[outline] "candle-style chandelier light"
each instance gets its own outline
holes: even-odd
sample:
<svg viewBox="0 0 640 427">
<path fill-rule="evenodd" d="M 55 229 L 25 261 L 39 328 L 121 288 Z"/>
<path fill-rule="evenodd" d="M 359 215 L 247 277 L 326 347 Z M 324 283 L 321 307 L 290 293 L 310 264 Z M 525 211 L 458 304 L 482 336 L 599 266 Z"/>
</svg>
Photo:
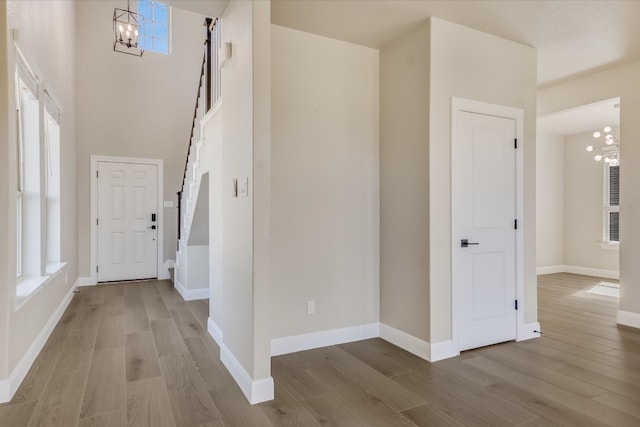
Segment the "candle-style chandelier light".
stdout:
<svg viewBox="0 0 640 427">
<path fill-rule="evenodd" d="M 127 10 L 115 8 L 113 18 L 113 51 L 138 56 L 143 56 L 144 50 L 138 44 L 139 29 L 143 22 L 143 17 L 130 10 L 130 1 L 127 0 Z"/>
</svg>

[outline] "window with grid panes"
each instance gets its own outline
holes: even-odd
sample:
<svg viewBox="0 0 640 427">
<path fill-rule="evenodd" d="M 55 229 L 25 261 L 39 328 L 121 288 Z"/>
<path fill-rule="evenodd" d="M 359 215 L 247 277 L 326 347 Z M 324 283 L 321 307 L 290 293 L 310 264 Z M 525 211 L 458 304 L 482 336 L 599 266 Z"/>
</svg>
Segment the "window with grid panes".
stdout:
<svg viewBox="0 0 640 427">
<path fill-rule="evenodd" d="M 168 4 L 150 0 L 137 0 L 137 12 L 139 16 L 139 35 L 138 42 L 140 48 L 146 51 L 154 52 L 164 54 L 169 54 L 170 50 L 170 10 Z"/>
</svg>

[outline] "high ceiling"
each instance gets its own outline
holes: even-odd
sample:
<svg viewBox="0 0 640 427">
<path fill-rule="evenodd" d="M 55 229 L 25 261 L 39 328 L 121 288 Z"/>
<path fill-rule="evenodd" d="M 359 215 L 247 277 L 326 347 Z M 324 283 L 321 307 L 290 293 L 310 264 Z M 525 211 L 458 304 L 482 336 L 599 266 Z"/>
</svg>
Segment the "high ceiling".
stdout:
<svg viewBox="0 0 640 427">
<path fill-rule="evenodd" d="M 545 132 L 563 135 L 571 135 L 584 132 L 590 132 L 604 128 L 606 126 L 618 127 L 620 123 L 620 98 L 615 98 L 609 100 L 582 106 L 538 117 L 537 124 L 539 130 Z"/>
<path fill-rule="evenodd" d="M 538 52 L 538 84 L 543 87 L 583 74 L 597 71 L 640 59 L 640 1 L 633 0 L 381 0 L 272 0 L 272 23 L 379 49 L 409 31 L 417 24 L 432 16 L 535 47 Z"/>
</svg>

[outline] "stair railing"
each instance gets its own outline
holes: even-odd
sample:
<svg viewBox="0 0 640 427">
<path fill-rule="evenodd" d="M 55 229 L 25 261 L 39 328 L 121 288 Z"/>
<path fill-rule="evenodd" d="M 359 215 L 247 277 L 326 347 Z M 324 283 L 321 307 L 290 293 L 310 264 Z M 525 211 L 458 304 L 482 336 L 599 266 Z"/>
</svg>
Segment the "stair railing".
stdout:
<svg viewBox="0 0 640 427">
<path fill-rule="evenodd" d="M 194 141 L 197 142 L 200 138 L 200 122 L 204 115 L 220 100 L 221 86 L 221 80 L 220 76 L 218 55 L 220 44 L 220 24 L 218 19 L 206 18 L 204 24 L 206 31 L 206 38 L 204 44 L 204 51 L 197 94 L 194 109 L 187 153 L 181 187 L 180 191 L 177 192 L 178 226 L 177 234 L 178 242 L 178 249 L 182 231 L 183 203 L 182 198 L 187 180 L 187 176 L 189 165 L 189 159 Z"/>
</svg>

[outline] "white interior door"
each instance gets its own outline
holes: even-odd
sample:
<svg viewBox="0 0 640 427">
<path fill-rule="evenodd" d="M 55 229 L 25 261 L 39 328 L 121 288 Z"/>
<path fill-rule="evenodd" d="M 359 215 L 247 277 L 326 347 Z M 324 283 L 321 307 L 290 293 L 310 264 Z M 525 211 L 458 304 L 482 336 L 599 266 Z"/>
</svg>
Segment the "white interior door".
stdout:
<svg viewBox="0 0 640 427">
<path fill-rule="evenodd" d="M 149 164 L 123 163 L 100 161 L 97 165 L 98 174 L 97 181 L 97 245 L 98 253 L 97 276 L 98 282 L 157 278 L 158 240 L 158 212 L 157 165 Z"/>
<path fill-rule="evenodd" d="M 516 152 L 514 144 L 516 136 L 516 121 L 512 119 L 459 111 L 457 125 L 456 157 L 454 161 L 455 199 L 455 228 L 458 240 L 454 242 L 454 256 L 459 297 L 458 320 L 458 344 L 460 351 L 515 339 L 516 332 Z"/>
</svg>

